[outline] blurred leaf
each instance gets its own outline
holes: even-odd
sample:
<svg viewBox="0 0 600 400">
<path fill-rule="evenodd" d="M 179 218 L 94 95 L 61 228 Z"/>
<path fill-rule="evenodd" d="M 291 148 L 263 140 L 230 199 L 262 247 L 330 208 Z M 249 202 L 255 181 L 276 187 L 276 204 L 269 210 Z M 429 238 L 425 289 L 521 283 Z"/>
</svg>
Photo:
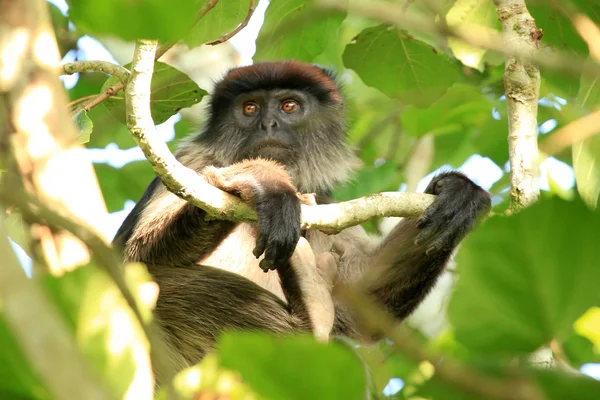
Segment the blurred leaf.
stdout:
<svg viewBox="0 0 600 400">
<path fill-rule="evenodd" d="M 572 149 L 573 165 L 578 192 L 590 207 L 594 208 L 597 206 L 600 195 L 600 135 L 596 135 L 587 139 L 574 143 Z M 577 99 L 577 104 L 587 109 L 600 105 L 600 84 L 597 79 L 592 79 L 582 76 L 580 90 Z M 588 59 L 588 63 L 593 62 Z"/>
<path fill-rule="evenodd" d="M 307 336 L 284 337 L 275 337 L 262 334 L 240 333 L 234 334 L 230 333 L 223 336 L 219 342 L 218 349 L 223 366 L 239 372 L 244 380 L 259 394 L 273 400 L 307 400 L 332 400 L 339 399 L 348 400 L 364 398 L 366 383 L 363 367 L 357 357 L 349 350 L 338 344 L 322 344 Z"/>
<path fill-rule="evenodd" d="M 600 381 L 591 378 L 581 374 L 566 373 L 553 369 L 547 369 L 539 368 L 530 372 L 538 383 L 549 400 L 563 400 L 567 399 L 588 400 L 597 400 L 600 392 Z"/>
<path fill-rule="evenodd" d="M 596 267 L 600 254 L 600 248 L 597 244 L 596 234 L 600 221 L 600 214 L 592 212 L 580 201 L 569 202 L 555 197 L 540 202 L 511 217 L 491 217 L 464 241 L 457 256 L 457 262 L 461 269 L 461 277 L 449 306 L 449 316 L 456 333 L 456 339 L 467 347 L 479 351 L 493 353 L 525 353 L 533 351 L 553 338 L 561 339 L 567 336 L 574 321 L 589 307 L 597 301 L 599 294 L 600 269 Z"/>
<path fill-rule="evenodd" d="M 120 398 L 130 386 L 135 373 L 148 374 L 150 370 L 148 351 L 148 344 L 142 329 L 117 287 L 104 271 L 92 264 L 75 270 L 60 277 L 46 276 L 44 282 L 49 293 L 55 301 L 73 330 L 79 347 L 95 372 L 108 383 L 114 395 Z M 142 284 L 150 281 L 149 273 L 145 282 L 140 279 L 130 279 L 137 274 L 126 274 L 128 286 L 133 293 L 138 293 Z M 152 385 L 149 381 L 141 385 Z M 145 313 L 150 312 L 142 307 Z M 145 390 L 151 392 L 151 387 Z"/>
<path fill-rule="evenodd" d="M 259 60 L 294 59 L 306 62 L 311 62 L 329 46 L 337 41 L 340 26 L 345 18 L 345 13 L 337 12 L 325 12 L 320 8 L 314 6 L 312 1 L 298 0 L 271 0 L 265 14 L 265 22 L 259 33 L 256 43 L 257 50 L 254 59 Z"/>
<path fill-rule="evenodd" d="M 110 113 L 106 107 L 97 106 L 91 109 L 88 113 L 88 117 L 92 120 L 94 127 L 90 140 L 86 145 L 87 148 L 105 148 L 109 143 L 114 143 L 121 149 L 128 149 L 137 146 L 126 125 L 118 120 Z"/>
<path fill-rule="evenodd" d="M 174 386 L 180 396 L 185 400 L 197 400 L 205 397 L 212 398 L 222 398 L 230 400 L 254 400 L 258 398 L 256 394 L 250 390 L 247 384 L 243 383 L 238 374 L 224 368 L 219 365 L 219 360 L 215 354 L 210 354 L 203 358 L 200 364 L 184 370 L 177 375 L 174 380 Z"/>
<path fill-rule="evenodd" d="M 498 32 L 501 28 L 498 20 L 496 8 L 493 3 L 489 1 L 471 0 L 457 0 L 446 15 L 446 21 L 450 27 L 457 27 L 466 28 L 470 26 L 474 26 L 480 29 L 487 28 Z M 482 60 L 486 52 L 485 49 L 474 47 L 454 38 L 448 38 L 448 44 L 452 51 L 455 57 L 465 65 L 483 71 L 484 68 Z"/>
<path fill-rule="evenodd" d="M 56 41 L 60 51 L 61 57 L 64 57 L 66 53 L 73 49 L 77 49 L 77 44 L 78 38 L 75 32 L 69 31 L 69 20 L 56 5 L 48 1 L 45 3 L 47 4 L 52 23 L 52 27 L 55 33 Z"/>
<path fill-rule="evenodd" d="M 244 20 L 248 12 L 249 0 L 219 0 L 216 4 L 202 19 L 195 24 L 188 35 L 183 39 L 189 48 L 197 47 L 205 43 L 215 40 L 232 31 Z"/>
<path fill-rule="evenodd" d="M 70 102 L 87 96 L 99 94 L 103 85 L 106 80 L 106 75 L 102 73 L 92 73 L 84 72 L 78 74 L 79 77 L 76 84 L 72 88 L 68 90 Z"/>
<path fill-rule="evenodd" d="M 390 190 L 397 190 L 401 181 L 399 176 L 400 172 L 394 163 L 386 163 L 378 167 L 372 166 L 364 166 L 357 171 L 355 176 L 350 180 L 339 186 L 334 190 L 333 197 L 338 201 L 344 201 L 353 199 L 370 194 Z M 397 186 L 393 187 L 394 183 Z"/>
<path fill-rule="evenodd" d="M 384 25 L 364 29 L 346 48 L 343 54 L 343 60 L 346 67 L 354 70 L 368 86 L 375 87 L 390 97 L 399 98 L 407 104 L 412 104 L 421 107 L 426 107 L 437 99 L 451 86 L 459 79 L 459 70 L 457 64 L 444 54 L 438 52 L 431 46 L 404 34 L 392 27 Z"/>
<path fill-rule="evenodd" d="M 93 124 L 91 120 L 88 116 L 86 111 L 82 109 L 76 113 L 73 117 L 73 121 L 74 121 L 78 131 L 78 142 L 82 144 L 89 142 L 91 134 L 93 130 Z"/>
<path fill-rule="evenodd" d="M 401 117 L 403 126 L 409 134 L 420 137 L 429 134 L 437 135 L 461 132 L 482 125 L 492 119 L 492 109 L 496 104 L 477 89 L 467 85 L 455 85 L 433 102 L 429 107 L 422 109 L 412 106 L 407 106 Z"/>
<path fill-rule="evenodd" d="M 2 312 L 2 306 L 0 302 L 0 361 L 0 398 L 5 399 L 24 399 L 49 400 L 53 398 L 46 389 L 37 375 L 29 364 L 25 355 L 21 350 L 19 344 L 15 339 L 6 322 Z"/>
<path fill-rule="evenodd" d="M 589 363 L 600 363 L 600 347 L 596 347 L 588 338 L 579 335 L 575 333 L 571 333 L 568 337 L 562 344 L 563 349 L 569 364 L 578 369 L 583 365 Z"/>
<path fill-rule="evenodd" d="M 590 340 L 594 345 L 600 353 L 600 307 L 592 307 L 574 323 L 574 330 L 580 335 Z"/>
<path fill-rule="evenodd" d="M 207 92 L 201 88 L 185 74 L 173 67 L 161 62 L 155 62 L 154 67 L 154 72 L 151 84 L 151 98 L 150 102 L 152 117 L 156 126 L 164 122 L 183 108 L 189 107 L 200 102 Z M 120 121 L 125 124 L 126 122 L 125 102 L 123 90 L 112 96 L 103 102 L 103 105 Z M 119 82 L 116 77 L 111 77 L 103 84 L 102 91 Z M 124 67 L 130 68 L 130 63 Z"/>
<path fill-rule="evenodd" d="M 95 163 L 94 166 L 99 183 L 109 212 L 119 211 L 123 208 L 125 201 L 130 200 L 138 201 L 151 181 L 156 176 L 150 164 L 145 160 L 131 162 L 125 165 L 121 168 L 115 168 L 106 164 Z"/>
<path fill-rule="evenodd" d="M 158 39 L 166 41 L 176 41 L 180 39 L 191 29 L 200 8 L 197 0 L 178 0 L 170 1 L 156 0 L 134 1 L 110 0 L 97 1 L 93 0 L 69 0 L 69 13 L 77 27 L 90 33 L 114 35 L 126 40 L 135 40 L 140 38 L 153 39 Z"/>
</svg>

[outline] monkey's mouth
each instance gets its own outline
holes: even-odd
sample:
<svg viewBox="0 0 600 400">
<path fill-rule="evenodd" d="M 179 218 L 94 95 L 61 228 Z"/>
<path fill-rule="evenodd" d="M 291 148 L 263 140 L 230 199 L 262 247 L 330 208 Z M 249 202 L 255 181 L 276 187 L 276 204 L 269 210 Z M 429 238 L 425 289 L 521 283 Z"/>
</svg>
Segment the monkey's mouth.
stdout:
<svg viewBox="0 0 600 400">
<path fill-rule="evenodd" d="M 252 151 L 254 155 L 266 158 L 270 158 L 284 163 L 289 160 L 289 158 L 292 152 L 292 149 L 279 141 L 271 139 L 267 139 L 259 142 L 253 147 Z"/>
</svg>

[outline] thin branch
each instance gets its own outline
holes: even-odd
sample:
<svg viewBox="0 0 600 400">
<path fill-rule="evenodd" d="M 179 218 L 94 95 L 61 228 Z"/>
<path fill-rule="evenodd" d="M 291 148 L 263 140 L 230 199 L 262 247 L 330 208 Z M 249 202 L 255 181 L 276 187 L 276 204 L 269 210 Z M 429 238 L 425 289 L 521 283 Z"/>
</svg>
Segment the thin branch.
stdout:
<svg viewBox="0 0 600 400">
<path fill-rule="evenodd" d="M 435 369 L 435 376 L 439 379 L 483 399 L 514 400 L 543 400 L 544 396 L 535 385 L 521 377 L 512 377 L 506 380 L 502 380 L 482 373 L 446 356 L 440 357 L 427 351 L 407 332 L 406 328 L 398 327 L 393 318 L 379 307 L 367 296 L 355 288 L 346 285 L 339 287 L 339 295 L 349 307 L 356 316 L 359 323 L 366 329 L 375 334 L 381 334 L 390 339 L 399 351 L 417 363 L 426 362 L 431 363 Z"/>
<path fill-rule="evenodd" d="M 69 75 L 81 72 L 102 72 L 116 77 L 121 82 L 125 84 L 129 80 L 130 73 L 127 69 L 119 65 L 110 62 L 95 60 L 89 60 L 87 61 L 80 61 L 67 63 L 62 65 L 63 74 Z"/>
<path fill-rule="evenodd" d="M 600 133 L 600 109 L 599 109 L 588 114 L 583 117 L 571 122 L 565 126 L 553 133 L 540 144 L 540 150 L 548 156 L 554 155 L 559 153 L 565 149 L 580 141 Z"/>
<path fill-rule="evenodd" d="M 218 39 L 204 44 L 208 45 L 213 46 L 224 42 L 230 39 L 238 33 L 245 27 L 246 27 L 253 14 L 255 10 L 255 0 L 249 0 L 249 6 L 247 14 L 244 20 L 232 31 L 222 36 Z"/>
<path fill-rule="evenodd" d="M 537 116 L 540 82 L 540 73 L 537 65 L 528 60 L 507 54 L 505 66 L 504 83 L 508 113 L 509 131 L 508 138 L 511 184 L 510 194 L 511 200 L 511 209 L 516 210 L 525 207 L 536 201 L 539 196 L 539 177 L 537 135 Z M 494 0 L 502 26 L 505 43 L 519 49 L 521 53 L 537 54 L 540 40 L 542 35 L 528 11 L 524 0 Z"/>
</svg>

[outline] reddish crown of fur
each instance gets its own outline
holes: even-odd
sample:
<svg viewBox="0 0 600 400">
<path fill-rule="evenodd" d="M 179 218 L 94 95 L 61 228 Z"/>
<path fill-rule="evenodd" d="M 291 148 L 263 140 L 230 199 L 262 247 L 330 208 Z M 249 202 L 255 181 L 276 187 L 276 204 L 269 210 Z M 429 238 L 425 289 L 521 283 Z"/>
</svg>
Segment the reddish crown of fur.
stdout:
<svg viewBox="0 0 600 400">
<path fill-rule="evenodd" d="M 264 90 L 287 89 L 305 91 L 315 96 L 321 103 L 329 105 L 341 105 L 343 100 L 332 72 L 314 65 L 293 60 L 264 62 L 233 69 L 216 85 L 212 98 L 212 110 L 214 114 L 221 110 L 226 110 L 230 104 L 238 95 L 256 90 Z"/>
</svg>

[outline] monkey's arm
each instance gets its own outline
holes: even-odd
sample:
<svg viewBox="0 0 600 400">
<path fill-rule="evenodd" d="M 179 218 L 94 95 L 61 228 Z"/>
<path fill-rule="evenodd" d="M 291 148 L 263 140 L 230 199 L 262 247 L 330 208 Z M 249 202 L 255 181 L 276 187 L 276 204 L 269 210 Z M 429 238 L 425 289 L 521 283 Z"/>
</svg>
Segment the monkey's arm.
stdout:
<svg viewBox="0 0 600 400">
<path fill-rule="evenodd" d="M 404 319 L 417 307 L 433 287 L 458 244 L 474 226 L 479 218 L 491 208 L 491 200 L 489 194 L 462 174 L 457 172 L 442 173 L 433 179 L 425 190 L 426 193 L 437 195 L 436 201 L 418 218 L 405 218 L 396 226 L 380 246 L 367 273 L 365 283 L 369 291 L 385 304 L 397 318 Z"/>
<path fill-rule="evenodd" d="M 359 273 L 362 278 L 353 280 L 359 280 L 360 286 L 376 297 L 391 313 L 401 320 L 410 315 L 430 291 L 443 271 L 455 248 L 468 232 L 473 228 L 479 217 L 489 211 L 491 202 L 489 194 L 466 177 L 458 172 L 448 172 L 435 177 L 424 192 L 437 195 L 436 201 L 418 218 L 404 218 L 392 231 L 372 254 L 365 257 L 357 257 L 352 267 L 342 255 L 341 266 L 345 271 L 365 267 Z M 334 332 L 363 337 L 343 304 L 336 303 L 336 322 Z"/>
<path fill-rule="evenodd" d="M 126 259 L 134 261 L 175 266 L 187 265 L 197 262 L 212 251 L 236 224 L 231 221 L 207 220 L 205 212 L 181 199 L 166 190 L 159 179 L 155 178 L 119 230 L 115 239 L 124 249 Z M 272 269 L 288 260 L 294 249 L 300 235 L 300 201 L 296 195 L 296 191 L 283 167 L 274 162 L 260 159 L 243 161 L 223 168 L 209 166 L 198 169 L 208 182 L 228 192 L 239 196 L 253 206 L 257 210 L 259 231 L 254 253 L 256 257 L 266 253 L 260 265 L 265 269 Z"/>
</svg>

